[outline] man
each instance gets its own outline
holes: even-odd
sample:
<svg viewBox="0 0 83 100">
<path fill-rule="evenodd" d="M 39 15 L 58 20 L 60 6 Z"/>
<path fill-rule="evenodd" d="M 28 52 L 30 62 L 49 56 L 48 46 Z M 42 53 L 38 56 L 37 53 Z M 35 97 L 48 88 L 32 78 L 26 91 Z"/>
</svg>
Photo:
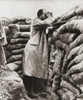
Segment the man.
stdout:
<svg viewBox="0 0 83 100">
<path fill-rule="evenodd" d="M 43 90 L 41 89 L 45 89 L 45 85 L 44 83 L 46 79 L 47 81 L 48 65 L 48 43 L 46 33 L 46 29 L 49 25 L 50 27 L 50 25 L 52 21 L 52 17 L 50 17 L 47 15 L 47 11 L 44 9 L 40 9 L 37 14 L 37 18 L 35 18 L 32 22 L 31 29 L 32 33 L 31 31 L 31 37 L 26 46 L 24 51 L 23 62 L 23 72 L 25 76 L 24 83 L 27 85 L 24 87 L 27 87 L 30 93 L 31 92 L 39 92 Z"/>
</svg>

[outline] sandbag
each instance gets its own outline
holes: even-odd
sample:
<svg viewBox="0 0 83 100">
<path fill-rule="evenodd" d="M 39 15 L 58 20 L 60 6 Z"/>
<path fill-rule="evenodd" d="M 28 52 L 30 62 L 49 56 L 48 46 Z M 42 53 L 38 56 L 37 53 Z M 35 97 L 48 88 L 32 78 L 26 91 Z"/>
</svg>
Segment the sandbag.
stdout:
<svg viewBox="0 0 83 100">
<path fill-rule="evenodd" d="M 24 48 L 26 44 L 19 43 L 17 44 L 8 44 L 6 47 L 6 49 L 10 51 L 10 50 L 14 50 Z"/>
<path fill-rule="evenodd" d="M 0 21 L 2 21 L 3 26 L 8 26 L 11 22 L 11 20 L 9 18 L 5 17 L 0 17 Z"/>
<path fill-rule="evenodd" d="M 65 46 L 60 47 L 62 46 L 58 44 L 60 43 L 56 41 L 58 40 L 62 42 L 62 44 L 65 43 L 66 45 L 68 44 L 72 44 L 72 46 L 71 46 L 68 45 L 69 48 L 70 46 L 69 54 L 69 55 L 66 60 L 68 64 L 69 65 L 65 66 L 70 68 L 64 73 L 60 73 L 59 75 L 62 74 L 61 78 L 61 83 L 65 80 L 63 78 L 64 74 L 66 74 L 64 75 L 68 78 L 65 78 L 67 82 L 65 83 L 63 88 L 65 88 L 65 85 L 67 89 L 72 91 L 72 92 L 76 94 L 81 93 L 80 91 L 81 87 L 81 86 L 78 85 L 78 83 L 81 84 L 83 84 L 83 79 L 82 80 L 83 76 L 82 78 L 83 74 L 83 66 L 82 68 L 83 60 L 83 46 L 82 39 L 83 35 L 82 37 L 83 31 L 83 14 L 80 13 L 83 13 L 82 9 L 81 9 L 83 7 L 83 3 L 81 8 L 80 5 L 78 7 L 78 5 L 70 11 L 63 15 L 55 21 L 58 22 L 59 22 L 63 20 L 64 22 L 66 19 L 66 24 L 61 25 L 58 29 L 55 29 L 55 34 L 53 34 L 55 39 L 55 45 L 56 49 L 59 48 L 59 49 L 63 49 L 64 51 L 66 50 L 62 48 Z M 71 35 L 70 40 L 72 37 L 72 41 L 70 42 L 68 42 L 68 38 L 69 39 L 68 35 L 64 35 L 67 33 L 70 33 L 69 37 Z M 56 56 L 55 54 L 55 62 L 57 61 Z M 74 33 L 74 36 L 73 36 L 70 34 Z M 64 55 L 65 56 L 67 52 L 65 52 Z M 82 86 L 82 92 L 83 90 L 83 85 Z M 62 62 L 64 63 L 64 58 Z M 77 9 L 79 9 L 78 11 L 77 13 Z M 77 37 L 78 39 L 76 42 Z M 72 85 L 70 88 L 71 83 Z M 61 87 L 62 85 L 60 84 L 60 85 Z M 69 99 L 72 100 L 72 99 L 73 98 Z M 66 84 L 68 83 L 69 85 Z M 57 43 L 57 47 L 56 45 Z M 68 77 L 69 75 L 69 79 Z M 77 89 L 76 87 L 77 85 Z M 70 95 L 69 93 L 68 95 Z M 80 7 L 80 10 L 79 8 Z M 57 70 L 56 71 L 57 73 Z M 75 81 L 72 81 L 73 80 Z"/>
<path fill-rule="evenodd" d="M 59 39 L 63 42 L 69 44 L 72 42 L 73 42 L 75 35 L 75 33 L 63 33 L 65 34 L 61 34 L 58 36 L 58 40 Z"/>
<path fill-rule="evenodd" d="M 24 32 L 30 32 L 30 29 L 31 25 L 18 25 L 19 31 Z"/>
<path fill-rule="evenodd" d="M 31 24 L 31 18 L 26 18 L 26 22 L 27 24 Z"/>
<path fill-rule="evenodd" d="M 14 38 L 19 38 L 23 37 L 24 38 L 28 38 L 29 40 L 31 32 L 18 32 L 16 33 L 11 37 Z"/>
<path fill-rule="evenodd" d="M 70 99 L 70 95 L 67 94 L 67 92 L 62 88 L 58 90 L 58 93 L 60 96 L 59 100 L 72 100 Z M 73 100 L 73 99 L 72 99 Z"/>
<path fill-rule="evenodd" d="M 66 54 L 69 54 L 70 49 L 68 45 L 67 44 L 62 42 L 63 41 L 57 40 L 55 42 L 55 46 L 60 48 L 64 50 Z"/>
<path fill-rule="evenodd" d="M 14 71 L 20 68 L 22 66 L 17 65 L 13 63 L 10 63 L 5 65 L 11 70 Z"/>
<path fill-rule="evenodd" d="M 17 54 L 19 55 L 13 55 L 7 59 L 7 63 L 9 63 L 23 59 L 22 58 L 22 54 Z"/>
<path fill-rule="evenodd" d="M 64 78 L 62 79 L 68 82 L 70 84 L 76 89 L 80 92 L 79 93 L 80 95 L 82 93 L 82 89 L 81 91 L 80 86 L 79 88 L 75 82 L 74 82 L 72 77 L 70 75 L 66 74 L 65 76 L 64 74 L 62 78 Z"/>
<path fill-rule="evenodd" d="M 78 15 L 74 15 L 76 16 L 72 16 L 68 21 L 69 22 L 73 20 L 77 20 L 78 19 Z M 80 19 L 80 18 L 79 17 L 79 19 Z"/>
<path fill-rule="evenodd" d="M 78 15 L 74 16 L 67 21 L 69 22 L 73 20 L 76 20 L 83 19 L 83 16 L 81 15 Z"/>
<path fill-rule="evenodd" d="M 16 24 L 21 25 L 26 25 L 28 23 L 24 22 L 20 21 L 21 22 L 16 22 Z"/>
<path fill-rule="evenodd" d="M 68 89 L 64 88 L 62 88 L 65 92 L 65 94 L 69 96 L 70 99 L 68 100 L 75 100 L 76 98 L 73 92 Z M 65 98 L 65 100 L 67 100 L 67 98 Z M 63 93 L 63 92 L 62 91 L 62 93 Z M 63 94 L 63 96 L 64 96 L 64 95 Z M 64 100 L 64 99 L 63 99 L 63 100 Z"/>
<path fill-rule="evenodd" d="M 57 31 L 57 34 L 61 34 L 67 32 L 65 31 L 69 32 L 73 32 L 80 31 L 78 32 L 83 33 L 83 26 L 82 28 L 83 23 L 83 19 L 78 19 L 80 20 L 73 20 L 67 23 L 62 25 Z"/>
<path fill-rule="evenodd" d="M 64 53 L 64 55 L 62 63 L 62 70 L 61 71 L 63 74 L 66 73 L 67 69 L 67 65 L 65 64 L 67 64 L 67 60 L 68 54 Z"/>
<path fill-rule="evenodd" d="M 72 77 L 74 81 L 78 84 L 83 84 L 83 72 L 80 73 L 74 74 L 73 73 Z"/>
<path fill-rule="evenodd" d="M 61 69 L 62 65 L 61 67 L 62 63 L 62 59 L 64 54 L 64 52 L 59 49 L 56 49 L 55 62 L 53 68 L 53 73 L 55 73 L 59 75 L 61 73 Z"/>
<path fill-rule="evenodd" d="M 79 54 L 83 53 L 83 48 L 82 46 L 79 50 L 78 54 Z"/>
<path fill-rule="evenodd" d="M 10 32 L 12 35 L 17 32 L 19 32 L 19 29 L 17 24 L 12 24 L 8 25 L 8 27 L 10 31 Z"/>
<path fill-rule="evenodd" d="M 78 15 L 77 18 L 79 19 L 83 19 L 83 15 Z"/>
<path fill-rule="evenodd" d="M 69 83 L 67 81 L 63 80 L 61 82 L 61 86 L 68 89 L 74 93 L 77 94 L 79 93 L 79 91 Z"/>
<path fill-rule="evenodd" d="M 14 55 L 23 54 L 24 48 L 20 48 L 22 49 L 13 50 L 11 51 L 12 55 Z"/>
<path fill-rule="evenodd" d="M 27 19 L 21 16 L 17 17 L 11 18 L 11 22 L 14 24 L 21 21 L 21 22 L 25 22 L 26 20 Z"/>
<path fill-rule="evenodd" d="M 12 55 L 11 51 L 5 50 L 6 59 L 7 59 Z"/>
<path fill-rule="evenodd" d="M 72 42 L 73 42 L 73 41 L 75 37 L 75 33 L 68 33 L 69 38 L 68 36 L 68 38 L 64 36 L 64 38 L 62 37 L 63 38 L 62 41 L 63 42 L 69 44 Z M 67 33 L 66 32 L 66 34 L 67 34 Z M 66 38 L 66 39 L 65 40 L 65 38 Z"/>
<path fill-rule="evenodd" d="M 83 53 L 77 56 L 72 60 L 71 61 L 67 67 L 68 69 L 72 67 L 72 66 L 77 64 L 81 62 L 83 59 Z"/>
<path fill-rule="evenodd" d="M 81 44 L 81 45 L 76 47 L 71 50 L 70 51 L 69 56 L 68 54 L 67 60 L 64 66 L 63 66 L 65 69 L 66 72 L 67 68 L 67 67 L 72 60 L 73 59 L 78 55 L 79 55 L 79 52 L 80 50 L 83 46 L 83 44 Z M 81 53 L 80 52 L 80 54 L 81 54 Z"/>
<path fill-rule="evenodd" d="M 77 46 L 79 46 L 82 42 L 83 44 L 83 34 L 80 34 L 70 45 L 70 49 L 72 49 Z"/>
<path fill-rule="evenodd" d="M 7 40 L 8 45 L 12 37 L 12 34 L 10 33 L 11 34 L 6 37 L 7 39 Z"/>
<path fill-rule="evenodd" d="M 20 60 L 12 62 L 17 65 L 22 65 L 22 61 Z"/>
<path fill-rule="evenodd" d="M 81 47 L 82 49 L 83 45 L 82 43 L 81 45 L 76 47 L 71 50 L 68 56 L 69 57 L 67 58 L 72 60 L 73 57 L 77 55 Z"/>
<path fill-rule="evenodd" d="M 83 61 L 81 61 L 81 62 L 77 64 L 72 66 L 67 72 L 66 74 L 69 76 L 73 75 L 74 73 L 78 73 L 83 72 Z"/>
<path fill-rule="evenodd" d="M 10 44 L 23 43 L 27 43 L 28 41 L 28 39 L 26 38 L 18 38 L 16 39 L 12 39 L 10 40 Z"/>
</svg>

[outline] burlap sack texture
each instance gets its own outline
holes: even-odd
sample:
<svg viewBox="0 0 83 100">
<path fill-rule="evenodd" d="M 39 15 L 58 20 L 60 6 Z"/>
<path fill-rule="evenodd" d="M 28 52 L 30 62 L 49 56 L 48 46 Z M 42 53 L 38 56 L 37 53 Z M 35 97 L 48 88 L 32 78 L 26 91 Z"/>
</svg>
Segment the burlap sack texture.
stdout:
<svg viewBox="0 0 83 100">
<path fill-rule="evenodd" d="M 8 42 L 6 46 L 4 47 L 7 60 L 7 62 L 6 66 L 10 68 L 12 70 L 17 71 L 22 77 L 22 57 L 25 46 L 28 41 L 30 37 L 30 29 L 31 19 L 22 17 L 14 17 L 16 18 L 12 18 L 9 20 L 6 18 L 4 19 L 7 19 L 3 22 L 7 22 L 9 21 L 9 23 L 7 24 L 2 23 L 4 24 L 4 28 L 7 38 L 7 42 Z M 20 71 L 21 73 L 21 74 L 19 73 Z"/>
<path fill-rule="evenodd" d="M 53 41 L 51 45 L 54 45 L 55 49 L 54 47 L 55 50 L 51 53 L 50 58 L 52 57 L 54 61 L 53 64 L 52 63 L 49 65 L 52 65 L 51 68 L 51 72 L 50 70 L 49 75 L 53 75 L 51 77 L 52 82 L 52 87 L 55 88 L 55 92 L 58 92 L 60 94 L 61 100 L 82 100 L 83 98 L 82 96 L 76 97 L 76 94 L 79 94 L 79 92 L 76 86 L 80 88 L 82 93 L 83 91 L 83 48 L 82 50 L 83 46 L 83 4 L 80 4 L 73 8 L 69 11 L 61 16 L 57 18 L 56 19 L 54 23 L 59 22 L 65 21 L 66 23 L 62 25 L 55 29 L 55 30 L 51 39 L 53 38 Z M 62 88 L 65 92 L 65 97 L 63 92 L 62 94 L 60 91 Z M 50 62 L 52 62 L 51 60 Z M 52 50 L 52 47 L 51 48 Z M 53 74 L 50 74 L 51 73 Z"/>
</svg>

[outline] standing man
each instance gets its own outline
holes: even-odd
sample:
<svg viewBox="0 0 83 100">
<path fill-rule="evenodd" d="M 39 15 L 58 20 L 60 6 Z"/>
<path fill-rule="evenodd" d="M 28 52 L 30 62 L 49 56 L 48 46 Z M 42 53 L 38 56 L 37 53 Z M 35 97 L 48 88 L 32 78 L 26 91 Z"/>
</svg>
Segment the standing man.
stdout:
<svg viewBox="0 0 83 100">
<path fill-rule="evenodd" d="M 23 72 L 25 77 L 24 81 L 25 80 L 24 82 L 26 86 L 24 87 L 27 87 L 29 92 L 39 92 L 44 89 L 45 89 L 45 85 L 44 83 L 46 79 L 47 81 L 48 65 L 48 43 L 46 33 L 46 29 L 49 25 L 50 27 L 51 21 L 52 23 L 52 18 L 47 15 L 47 11 L 44 9 L 40 9 L 37 14 L 37 18 L 36 18 L 32 21 L 31 30 L 31 37 L 26 46 L 24 51 L 23 60 Z"/>
</svg>

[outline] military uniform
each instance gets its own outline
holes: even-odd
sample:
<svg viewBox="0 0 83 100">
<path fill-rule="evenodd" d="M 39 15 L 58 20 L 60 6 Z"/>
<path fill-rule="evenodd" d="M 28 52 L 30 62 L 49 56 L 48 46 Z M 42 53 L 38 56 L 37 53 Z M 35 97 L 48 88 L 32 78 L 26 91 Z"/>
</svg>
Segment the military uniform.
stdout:
<svg viewBox="0 0 83 100">
<path fill-rule="evenodd" d="M 36 91 L 37 90 L 41 88 L 45 88 L 44 85 L 44 80 L 48 79 L 47 78 L 48 70 L 48 43 L 46 33 L 46 29 L 50 24 L 52 21 L 52 19 L 50 18 L 45 19 L 47 20 L 41 21 L 40 19 L 36 18 L 32 21 L 31 30 L 31 37 L 26 46 L 24 50 L 23 61 L 23 72 L 25 76 L 28 76 L 28 78 L 24 81 L 28 80 L 27 81 L 28 84 L 25 84 L 27 85 L 29 84 L 30 85 L 26 87 L 30 87 L 31 83 L 32 84 Z"/>
</svg>

